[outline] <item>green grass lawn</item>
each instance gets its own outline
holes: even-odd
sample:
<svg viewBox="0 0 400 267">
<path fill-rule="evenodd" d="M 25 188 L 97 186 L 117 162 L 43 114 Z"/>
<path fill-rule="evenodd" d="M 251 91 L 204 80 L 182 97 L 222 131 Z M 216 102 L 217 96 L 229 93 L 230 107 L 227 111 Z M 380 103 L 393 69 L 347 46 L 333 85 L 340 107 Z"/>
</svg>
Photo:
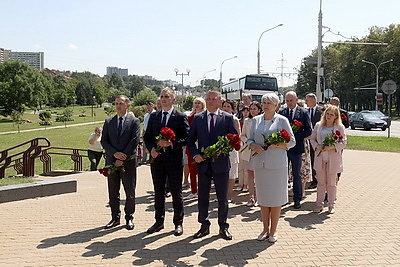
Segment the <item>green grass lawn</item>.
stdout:
<svg viewBox="0 0 400 267">
<path fill-rule="evenodd" d="M 27 177 L 6 177 L 8 178 L 0 179 L 0 186 L 14 185 L 18 184 L 29 183 L 31 183 L 39 180 Z"/>
<path fill-rule="evenodd" d="M 0 151 L 4 150 L 13 146 L 38 137 L 44 137 L 48 139 L 53 147 L 61 147 L 87 149 L 89 136 L 93 131 L 96 126 L 102 126 L 102 122 L 98 124 L 86 125 L 55 129 L 48 129 L 41 131 L 24 132 L 0 135 Z M 347 136 L 348 143 L 345 149 L 374 151 L 395 152 L 400 153 L 400 138 L 373 137 L 353 136 Z M 73 170 L 73 162 L 69 156 L 53 155 L 52 158 L 52 170 Z M 35 174 L 42 174 L 42 163 L 38 158 L 35 163 Z M 88 158 L 83 158 L 83 169 L 88 170 L 90 165 Z M 6 176 L 12 176 L 16 174 L 13 169 L 6 169 Z M 100 167 L 104 166 L 104 160 L 102 159 L 99 166 Z M 28 149 L 24 147 L 18 151 L 14 151 L 14 153 Z"/>
<path fill-rule="evenodd" d="M 365 136 L 347 136 L 347 144 L 345 149 L 358 150 L 374 151 L 391 152 L 395 152 L 400 153 L 400 138 L 375 137 Z"/>
<path fill-rule="evenodd" d="M 103 107 L 94 107 L 94 116 L 92 117 L 92 106 L 75 106 L 73 109 L 73 121 L 68 121 L 66 125 L 89 122 L 98 121 L 103 121 L 107 116 L 104 111 Z M 24 123 L 20 124 L 20 130 L 25 130 L 39 128 L 45 128 L 55 126 L 62 126 L 65 124 L 62 122 L 55 122 L 57 114 L 53 114 L 51 119 L 53 123 L 52 125 L 46 126 L 39 125 L 40 120 L 38 114 L 39 113 L 33 114 L 33 110 L 30 109 L 25 111 L 23 117 Z M 0 117 L 0 132 L 18 131 L 18 125 L 12 122 L 9 117 Z M 86 117 L 80 117 L 78 116 L 83 113 L 80 111 L 83 107 L 86 111 Z M 51 112 L 60 112 L 64 109 L 58 109 L 54 108 Z M 28 120 L 33 123 L 27 123 Z"/>
</svg>

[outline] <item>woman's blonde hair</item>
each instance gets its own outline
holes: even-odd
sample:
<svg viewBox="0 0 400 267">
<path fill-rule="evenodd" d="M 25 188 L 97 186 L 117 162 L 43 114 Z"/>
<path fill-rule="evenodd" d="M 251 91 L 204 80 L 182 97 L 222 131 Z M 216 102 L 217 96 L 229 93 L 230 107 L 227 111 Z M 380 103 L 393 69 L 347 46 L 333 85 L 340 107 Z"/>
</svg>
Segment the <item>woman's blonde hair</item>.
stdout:
<svg viewBox="0 0 400 267">
<path fill-rule="evenodd" d="M 198 101 L 202 103 L 202 111 L 205 111 L 206 109 L 206 104 L 205 100 L 201 97 L 196 97 L 193 101 L 193 105 L 195 101 Z M 195 112 L 194 108 L 192 108 L 192 112 Z"/>
<path fill-rule="evenodd" d="M 321 118 L 321 126 L 326 126 L 326 112 L 329 111 L 333 111 L 335 115 L 334 124 L 334 125 L 343 126 L 341 118 L 340 111 L 338 107 L 330 104 L 327 104 Z"/>
</svg>

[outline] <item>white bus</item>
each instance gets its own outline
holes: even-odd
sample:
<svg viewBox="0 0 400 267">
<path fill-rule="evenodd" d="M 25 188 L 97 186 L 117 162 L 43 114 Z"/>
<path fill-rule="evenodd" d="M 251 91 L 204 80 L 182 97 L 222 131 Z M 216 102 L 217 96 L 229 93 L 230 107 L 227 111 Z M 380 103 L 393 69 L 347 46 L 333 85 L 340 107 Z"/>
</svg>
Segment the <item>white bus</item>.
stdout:
<svg viewBox="0 0 400 267">
<path fill-rule="evenodd" d="M 252 96 L 252 100 L 256 101 L 261 102 L 261 98 L 264 94 L 272 92 L 278 93 L 278 86 L 276 78 L 265 74 L 254 74 L 252 75 L 246 75 L 246 76 L 229 82 L 223 85 L 221 89 L 221 92 L 224 97 L 231 100 L 241 100 L 243 93 L 250 93 Z"/>
</svg>

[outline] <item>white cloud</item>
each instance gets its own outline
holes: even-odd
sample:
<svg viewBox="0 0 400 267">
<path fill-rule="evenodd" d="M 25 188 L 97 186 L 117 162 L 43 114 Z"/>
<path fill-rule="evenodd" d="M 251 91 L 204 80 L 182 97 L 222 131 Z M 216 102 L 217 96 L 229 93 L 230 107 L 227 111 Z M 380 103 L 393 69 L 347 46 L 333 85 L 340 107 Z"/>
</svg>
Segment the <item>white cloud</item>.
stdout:
<svg viewBox="0 0 400 267">
<path fill-rule="evenodd" d="M 79 48 L 77 46 L 73 44 L 69 44 L 68 46 L 68 50 L 76 50 Z"/>
</svg>

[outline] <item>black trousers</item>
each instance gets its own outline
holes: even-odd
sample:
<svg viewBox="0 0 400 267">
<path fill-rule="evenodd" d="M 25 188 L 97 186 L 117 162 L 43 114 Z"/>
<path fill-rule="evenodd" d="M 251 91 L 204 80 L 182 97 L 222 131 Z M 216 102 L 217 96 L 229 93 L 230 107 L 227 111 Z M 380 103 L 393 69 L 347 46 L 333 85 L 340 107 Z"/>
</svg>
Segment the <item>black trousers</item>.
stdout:
<svg viewBox="0 0 400 267">
<path fill-rule="evenodd" d="M 135 211 L 135 192 L 137 176 L 137 171 L 136 169 L 137 159 L 135 158 L 125 163 L 124 167 L 125 171 L 120 170 L 108 175 L 108 181 L 109 203 L 111 209 L 111 214 L 113 219 L 119 219 L 121 215 L 120 206 L 120 192 L 121 180 L 123 185 L 126 196 L 125 208 L 124 208 L 126 220 L 133 219 L 133 215 Z"/>
<path fill-rule="evenodd" d="M 88 150 L 88 157 L 90 161 L 90 171 L 96 171 L 101 159 L 103 152 L 94 151 L 92 150 Z"/>
<path fill-rule="evenodd" d="M 175 163 L 171 163 L 171 159 L 166 155 L 160 154 L 154 161 L 151 165 L 151 171 L 153 183 L 155 194 L 155 219 L 157 223 L 163 223 L 165 216 L 165 202 L 166 182 L 168 177 L 169 190 L 172 196 L 172 202 L 174 211 L 173 222 L 175 226 L 182 225 L 183 221 L 184 214 L 183 201 L 182 191 L 183 169 L 182 161 Z"/>
</svg>

